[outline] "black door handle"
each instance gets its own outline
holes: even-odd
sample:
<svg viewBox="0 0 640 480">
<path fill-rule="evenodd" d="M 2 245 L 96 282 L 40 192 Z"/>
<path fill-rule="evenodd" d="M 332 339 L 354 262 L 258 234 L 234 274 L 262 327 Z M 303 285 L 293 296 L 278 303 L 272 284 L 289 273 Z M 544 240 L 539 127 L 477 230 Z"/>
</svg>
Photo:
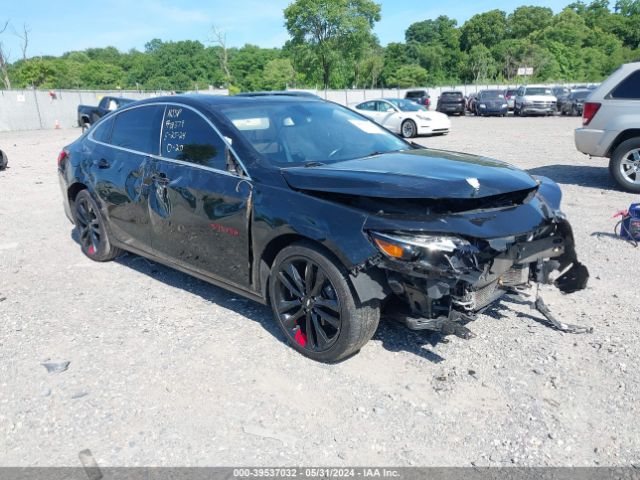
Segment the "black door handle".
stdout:
<svg viewBox="0 0 640 480">
<path fill-rule="evenodd" d="M 110 163 L 104 158 L 102 158 L 95 164 L 101 169 L 105 169 L 110 167 Z"/>
</svg>

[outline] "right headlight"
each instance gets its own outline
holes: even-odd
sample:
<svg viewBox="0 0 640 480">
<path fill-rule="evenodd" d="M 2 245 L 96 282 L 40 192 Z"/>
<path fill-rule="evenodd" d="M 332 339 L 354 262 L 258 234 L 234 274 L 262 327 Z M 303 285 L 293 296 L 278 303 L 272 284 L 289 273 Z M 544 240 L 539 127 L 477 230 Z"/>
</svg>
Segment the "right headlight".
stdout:
<svg viewBox="0 0 640 480">
<path fill-rule="evenodd" d="M 410 234 L 370 232 L 373 240 L 380 251 L 386 256 L 398 260 L 410 261 L 419 259 L 423 254 L 444 253 L 452 253 L 461 248 L 465 249 L 472 246 L 467 240 L 455 236 L 440 234 Z"/>
</svg>

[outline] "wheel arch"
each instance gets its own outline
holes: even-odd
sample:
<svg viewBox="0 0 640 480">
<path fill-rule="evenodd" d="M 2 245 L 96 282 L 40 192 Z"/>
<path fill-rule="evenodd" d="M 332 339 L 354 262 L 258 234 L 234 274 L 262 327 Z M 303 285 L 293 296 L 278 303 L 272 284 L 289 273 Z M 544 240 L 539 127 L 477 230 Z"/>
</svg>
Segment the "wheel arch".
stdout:
<svg viewBox="0 0 640 480">
<path fill-rule="evenodd" d="M 635 138 L 640 138 L 640 129 L 636 128 L 634 129 L 629 129 L 625 130 L 619 134 L 611 144 L 607 152 L 606 156 L 610 158 L 613 154 L 613 153 L 620 144 L 630 139 Z"/>
<path fill-rule="evenodd" d="M 79 192 L 83 190 L 88 189 L 87 185 L 81 182 L 75 182 L 68 187 L 67 192 L 67 196 L 70 204 L 73 205 L 77 196 Z"/>
<path fill-rule="evenodd" d="M 271 270 L 274 261 L 279 252 L 288 246 L 297 243 L 305 243 L 321 250 L 331 260 L 341 267 L 347 272 L 350 284 L 358 299 L 363 303 L 368 303 L 373 300 L 377 301 L 386 298 L 390 293 L 384 273 L 375 267 L 361 272 L 354 273 L 340 256 L 325 244 L 315 239 L 296 233 L 288 233 L 277 236 L 268 242 L 259 258 L 256 271 L 258 283 L 261 295 L 270 303 L 268 287 Z"/>
<path fill-rule="evenodd" d="M 278 253 L 287 247 L 295 243 L 306 243 L 314 246 L 320 249 L 341 266 L 347 270 L 347 266 L 333 251 L 320 241 L 298 233 L 284 233 L 273 238 L 266 244 L 258 258 L 258 267 L 256 270 L 258 277 L 254 279 L 259 285 L 261 295 L 269 302 L 268 289 L 268 281 L 272 266 Z"/>
</svg>

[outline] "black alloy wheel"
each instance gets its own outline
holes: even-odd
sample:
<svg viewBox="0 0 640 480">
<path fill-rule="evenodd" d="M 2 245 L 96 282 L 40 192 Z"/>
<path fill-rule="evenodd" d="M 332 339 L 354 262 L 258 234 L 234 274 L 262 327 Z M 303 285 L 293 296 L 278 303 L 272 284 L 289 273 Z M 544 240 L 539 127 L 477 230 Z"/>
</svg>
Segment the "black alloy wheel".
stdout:
<svg viewBox="0 0 640 480">
<path fill-rule="evenodd" d="M 78 193 L 74 203 L 75 209 L 74 209 L 76 224 L 78 230 L 80 247 L 83 253 L 94 261 L 108 261 L 118 256 L 121 252 L 121 250 L 112 246 L 107 235 L 98 206 L 87 190 L 83 190 Z"/>
<path fill-rule="evenodd" d="M 273 263 L 269 279 L 269 297 L 274 315 L 288 342 L 294 349 L 313 360 L 332 363 L 343 359 L 358 351 L 373 336 L 378 325 L 380 314 L 380 302 L 370 302 L 366 305 L 361 304 L 353 289 L 348 273 L 336 258 L 321 246 L 304 241 L 285 247 L 276 257 Z"/>
<path fill-rule="evenodd" d="M 280 321 L 290 339 L 297 343 L 301 347 L 316 352 L 322 352 L 328 350 L 337 340 L 341 331 L 342 324 L 340 303 L 333 285 L 322 268 L 310 259 L 301 257 L 292 257 L 282 264 L 276 274 L 275 289 L 274 295 L 276 300 L 274 307 L 278 313 Z"/>
</svg>

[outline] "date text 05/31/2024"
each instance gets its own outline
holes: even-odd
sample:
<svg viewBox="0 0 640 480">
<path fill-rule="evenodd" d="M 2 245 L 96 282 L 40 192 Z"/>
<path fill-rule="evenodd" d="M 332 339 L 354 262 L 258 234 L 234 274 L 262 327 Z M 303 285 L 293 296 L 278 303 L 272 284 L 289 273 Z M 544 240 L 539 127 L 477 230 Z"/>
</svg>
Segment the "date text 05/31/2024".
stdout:
<svg viewBox="0 0 640 480">
<path fill-rule="evenodd" d="M 401 475 L 397 470 L 382 468 L 279 468 L 252 468 L 250 469 L 234 469 L 233 474 L 234 478 L 280 478 L 284 477 L 295 478 L 392 478 L 397 478 Z"/>
</svg>

